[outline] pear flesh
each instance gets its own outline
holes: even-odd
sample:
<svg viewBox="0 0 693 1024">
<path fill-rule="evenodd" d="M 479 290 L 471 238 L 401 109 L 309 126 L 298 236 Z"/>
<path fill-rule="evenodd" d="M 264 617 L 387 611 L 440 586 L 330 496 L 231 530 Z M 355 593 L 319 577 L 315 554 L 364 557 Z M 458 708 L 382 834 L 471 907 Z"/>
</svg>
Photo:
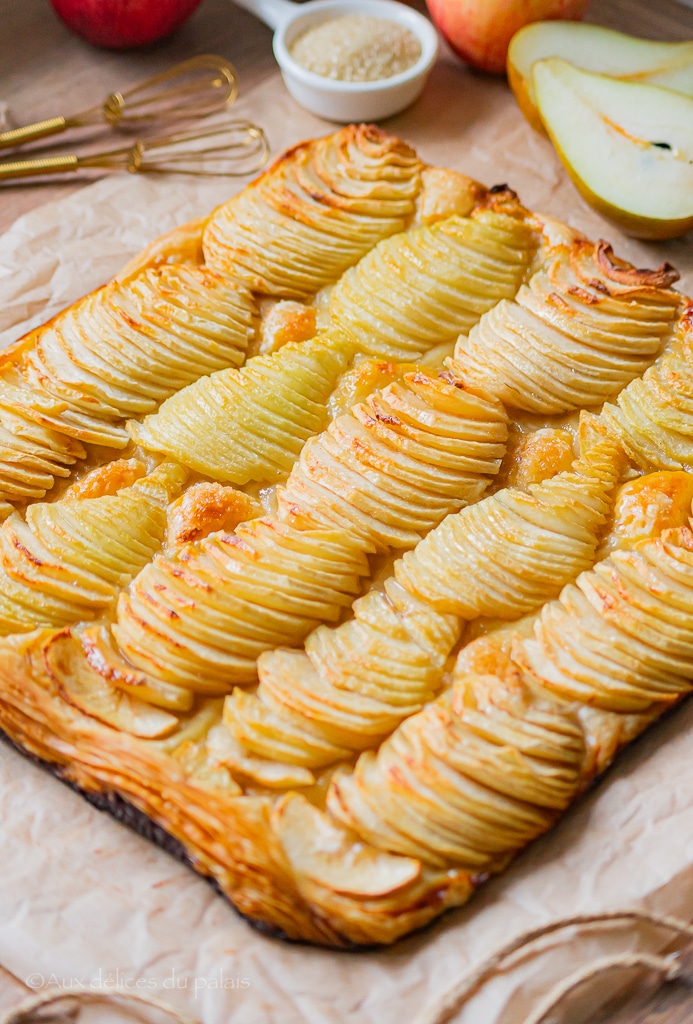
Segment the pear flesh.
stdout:
<svg viewBox="0 0 693 1024">
<path fill-rule="evenodd" d="M 590 204 L 629 233 L 641 238 L 663 239 L 677 237 L 693 229 L 693 99 L 660 87 L 626 81 L 582 71 L 557 57 L 535 63 L 532 70 L 533 87 L 542 121 L 574 183 Z"/>
<path fill-rule="evenodd" d="M 542 130 L 532 83 L 532 67 L 535 62 L 552 57 L 562 58 L 582 70 L 608 75 L 614 78 L 661 86 L 693 97 L 693 42 L 662 42 L 643 39 L 592 24 L 562 21 L 543 21 L 529 24 L 516 33 L 509 47 L 507 65 L 509 81 L 524 115 L 534 127 Z"/>
</svg>

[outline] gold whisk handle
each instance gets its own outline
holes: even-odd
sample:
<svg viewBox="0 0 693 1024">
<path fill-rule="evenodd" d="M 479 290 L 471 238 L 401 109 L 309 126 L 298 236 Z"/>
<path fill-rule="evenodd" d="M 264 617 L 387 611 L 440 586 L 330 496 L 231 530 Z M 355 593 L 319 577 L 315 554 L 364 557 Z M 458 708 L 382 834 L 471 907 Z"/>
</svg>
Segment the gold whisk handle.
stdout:
<svg viewBox="0 0 693 1024">
<path fill-rule="evenodd" d="M 76 155 L 65 155 L 18 160 L 0 163 L 0 181 L 18 178 L 73 171 L 79 167 L 80 161 Z"/>
<path fill-rule="evenodd" d="M 20 145 L 61 132 L 68 126 L 68 120 L 62 116 L 52 118 L 28 125 L 0 132 L 0 148 Z"/>
</svg>

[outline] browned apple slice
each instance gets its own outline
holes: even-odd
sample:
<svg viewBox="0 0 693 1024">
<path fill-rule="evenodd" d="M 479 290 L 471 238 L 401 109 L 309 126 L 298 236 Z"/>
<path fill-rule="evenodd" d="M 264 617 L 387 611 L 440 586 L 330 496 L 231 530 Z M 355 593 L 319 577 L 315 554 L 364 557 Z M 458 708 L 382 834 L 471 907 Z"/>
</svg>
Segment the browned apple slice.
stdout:
<svg viewBox="0 0 693 1024">
<path fill-rule="evenodd" d="M 78 627 L 72 632 L 80 640 L 86 659 L 92 670 L 111 686 L 123 691 L 133 697 L 170 710 L 179 711 L 189 711 L 194 703 L 194 696 L 191 690 L 161 680 L 137 669 L 124 659 L 114 643 L 108 626 L 103 624 L 84 627 Z"/>
<path fill-rule="evenodd" d="M 387 895 L 407 886 L 418 879 L 422 868 L 418 860 L 389 854 L 364 844 L 354 833 L 333 823 L 327 816 L 301 796 L 289 794 L 280 801 L 273 813 L 273 826 L 296 873 L 335 892 L 357 898 L 370 899 Z"/>
<path fill-rule="evenodd" d="M 223 723 L 210 729 L 206 745 L 209 758 L 212 763 L 229 768 L 234 772 L 254 782 L 271 789 L 284 789 L 315 784 L 315 779 L 312 772 L 300 766 L 287 764 L 254 756 L 244 749 Z"/>
<path fill-rule="evenodd" d="M 87 715 L 119 730 L 141 738 L 150 739 L 166 736 L 178 726 L 178 717 L 134 698 L 110 685 L 90 667 L 79 644 L 67 628 L 50 637 L 44 647 L 44 663 L 49 676 L 56 685 L 59 693 L 67 702 Z"/>
</svg>

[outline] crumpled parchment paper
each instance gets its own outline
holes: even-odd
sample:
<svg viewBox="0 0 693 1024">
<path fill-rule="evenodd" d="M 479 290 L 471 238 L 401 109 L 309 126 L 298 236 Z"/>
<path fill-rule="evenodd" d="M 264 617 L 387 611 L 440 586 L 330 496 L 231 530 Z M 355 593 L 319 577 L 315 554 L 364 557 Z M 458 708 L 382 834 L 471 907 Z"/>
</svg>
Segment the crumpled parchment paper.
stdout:
<svg viewBox="0 0 693 1024">
<path fill-rule="evenodd" d="M 461 976 L 512 936 L 558 916 L 638 905 L 660 912 L 693 917 L 693 703 L 662 721 L 621 757 L 616 767 L 548 836 L 538 842 L 467 906 L 389 950 L 347 954 L 282 943 L 260 936 L 197 876 L 2 745 L 0 752 L 0 1011 L 9 1007 L 32 988 L 118 987 L 157 995 L 208 1024 L 410 1024 Z M 86 187 L 62 202 L 38 208 L 19 219 L 0 241 L 0 344 L 6 344 L 105 280 L 150 240 L 181 222 L 199 216 L 243 186 L 243 182 L 174 178 L 153 180 L 119 175 Z M 574 190 L 547 141 L 526 125 L 504 82 L 475 75 L 443 57 L 418 105 L 385 125 L 412 142 L 425 160 L 465 171 L 488 184 L 508 182 L 528 206 L 561 218 L 594 238 L 607 237 L 619 253 L 644 267 L 671 261 L 682 272 L 681 290 L 693 293 L 693 249 L 690 238 L 652 246 L 629 240 L 587 207 Z M 549 953 L 489 985 L 459 1019 L 467 1024 L 519 1024 L 536 994 L 584 959 L 638 946 L 645 936 L 627 929 L 553 945 Z M 301 139 L 327 132 L 331 126 L 300 109 L 289 97 L 277 75 L 247 96 L 237 109 L 265 127 L 275 153 Z M 123 1020 L 102 1010 L 88 1020 Z"/>
</svg>

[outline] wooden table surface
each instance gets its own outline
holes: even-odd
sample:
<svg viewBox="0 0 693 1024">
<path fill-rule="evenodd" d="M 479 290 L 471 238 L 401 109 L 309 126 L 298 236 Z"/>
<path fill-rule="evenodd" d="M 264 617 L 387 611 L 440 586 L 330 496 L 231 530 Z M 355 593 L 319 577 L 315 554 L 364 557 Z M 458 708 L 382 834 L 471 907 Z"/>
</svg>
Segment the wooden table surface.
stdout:
<svg viewBox="0 0 693 1024">
<path fill-rule="evenodd" d="M 153 48 L 123 53 L 95 50 L 70 34 L 54 14 L 46 0 L 0 0 L 0 102 L 8 103 L 14 123 L 22 124 L 59 113 L 69 113 L 91 105 L 117 87 L 123 88 L 153 74 L 194 53 L 216 52 L 233 61 L 240 75 L 243 89 L 246 93 L 276 71 L 271 49 L 271 32 L 250 15 L 224 0 L 206 0 L 187 24 L 167 40 Z M 588 20 L 652 38 L 677 40 L 693 37 L 693 11 L 672 0 L 594 0 Z M 647 995 L 640 991 L 607 1013 L 601 1012 L 590 1024 L 691 1024 L 693 1020 L 693 992 L 682 985 L 670 985 Z M 0 190 L 0 231 L 6 229 L 19 215 L 48 201 L 66 196 L 83 184 L 54 180 L 38 185 L 23 184 Z"/>
</svg>

